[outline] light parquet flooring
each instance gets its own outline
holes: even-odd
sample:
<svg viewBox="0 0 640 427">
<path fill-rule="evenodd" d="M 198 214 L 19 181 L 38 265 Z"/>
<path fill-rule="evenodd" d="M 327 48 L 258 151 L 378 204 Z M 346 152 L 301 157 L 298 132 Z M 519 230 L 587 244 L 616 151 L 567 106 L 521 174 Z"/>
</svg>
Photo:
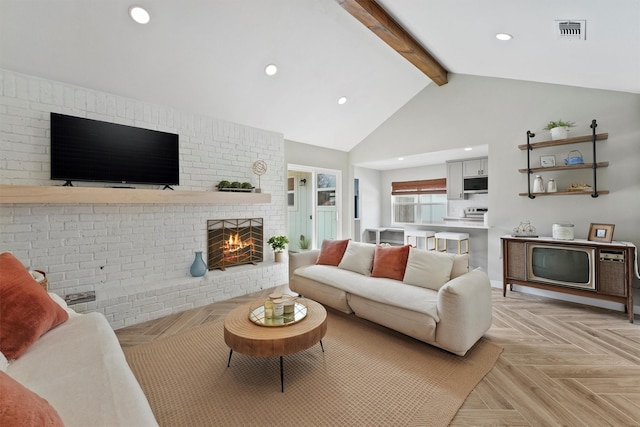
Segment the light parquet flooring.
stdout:
<svg viewBox="0 0 640 427">
<path fill-rule="evenodd" d="M 640 426 L 640 326 L 637 316 L 635 324 L 628 323 L 626 314 L 509 291 L 505 299 L 499 289 L 493 291 L 493 325 L 486 335 L 487 339 L 502 346 L 504 351 L 493 369 L 472 392 L 453 420 L 452 426 Z M 116 333 L 123 347 L 145 343 L 223 317 L 238 305 L 273 292 L 289 293 L 287 286 L 283 286 L 120 329 Z"/>
</svg>

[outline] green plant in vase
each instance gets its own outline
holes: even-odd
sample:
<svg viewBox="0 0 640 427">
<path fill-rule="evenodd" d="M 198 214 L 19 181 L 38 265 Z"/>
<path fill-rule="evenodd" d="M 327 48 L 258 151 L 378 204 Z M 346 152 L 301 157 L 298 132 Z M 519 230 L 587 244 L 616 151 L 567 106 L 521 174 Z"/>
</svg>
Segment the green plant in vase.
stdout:
<svg viewBox="0 0 640 427">
<path fill-rule="evenodd" d="M 565 139 L 568 137 L 568 133 L 571 127 L 575 126 L 574 122 L 559 120 L 557 121 L 550 121 L 544 129 L 550 131 L 552 140 Z"/>
<path fill-rule="evenodd" d="M 311 243 L 310 239 L 306 238 L 304 235 L 300 235 L 299 244 L 299 248 L 302 250 L 306 250 L 310 248 Z"/>
<path fill-rule="evenodd" d="M 276 235 L 278 236 L 273 236 L 268 239 L 267 243 L 270 245 L 274 252 L 274 257 L 276 262 L 280 262 L 282 259 L 282 252 L 285 250 L 286 246 L 289 242 L 287 236 L 281 235 Z"/>
</svg>

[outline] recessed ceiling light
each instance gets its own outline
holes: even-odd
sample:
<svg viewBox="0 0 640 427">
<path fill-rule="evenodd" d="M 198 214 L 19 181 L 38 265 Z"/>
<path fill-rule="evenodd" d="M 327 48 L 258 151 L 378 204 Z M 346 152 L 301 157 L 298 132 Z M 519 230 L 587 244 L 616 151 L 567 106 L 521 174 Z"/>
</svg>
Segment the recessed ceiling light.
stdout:
<svg viewBox="0 0 640 427">
<path fill-rule="evenodd" d="M 404 157 L 399 157 L 398 159 L 399 161 L 403 161 L 404 159 Z"/>
<path fill-rule="evenodd" d="M 467 147 L 463 149 L 465 150 L 463 151 L 472 151 L 472 147 Z"/>
<path fill-rule="evenodd" d="M 513 37 L 512 35 L 505 33 L 497 33 L 495 37 L 499 40 L 504 41 L 508 41 L 512 39 Z"/>
<path fill-rule="evenodd" d="M 276 65 L 272 64 L 270 64 L 265 67 L 265 72 L 268 76 L 272 76 L 276 74 L 278 69 Z"/>
<path fill-rule="evenodd" d="M 341 96 L 337 101 L 339 105 L 342 105 L 346 103 L 347 101 L 347 97 L 345 96 Z"/>
<path fill-rule="evenodd" d="M 147 24 L 150 20 L 150 16 L 148 12 L 143 8 L 139 6 L 133 6 L 129 8 L 129 13 L 132 19 L 136 22 L 140 24 Z"/>
</svg>

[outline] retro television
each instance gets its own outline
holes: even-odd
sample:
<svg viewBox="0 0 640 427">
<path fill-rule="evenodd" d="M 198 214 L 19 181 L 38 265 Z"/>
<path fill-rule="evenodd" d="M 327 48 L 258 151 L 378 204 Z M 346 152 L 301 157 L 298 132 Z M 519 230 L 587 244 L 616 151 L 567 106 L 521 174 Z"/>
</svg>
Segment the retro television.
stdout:
<svg viewBox="0 0 640 427">
<path fill-rule="evenodd" d="M 179 136 L 176 134 L 60 114 L 51 112 L 51 180 L 65 180 L 69 184 L 74 181 L 104 182 L 122 184 L 132 184 L 179 185 Z"/>
<path fill-rule="evenodd" d="M 595 247 L 577 246 L 568 246 L 540 243 L 527 243 L 526 247 L 527 265 L 526 273 L 527 281 L 550 284 L 595 291 L 596 287 L 596 251 Z"/>
</svg>

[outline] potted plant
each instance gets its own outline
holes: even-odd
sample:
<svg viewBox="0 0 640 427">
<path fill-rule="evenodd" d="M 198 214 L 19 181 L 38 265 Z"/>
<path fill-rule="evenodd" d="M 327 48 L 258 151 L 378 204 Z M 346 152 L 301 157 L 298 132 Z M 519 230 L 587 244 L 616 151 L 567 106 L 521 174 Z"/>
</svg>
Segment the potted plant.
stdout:
<svg viewBox="0 0 640 427">
<path fill-rule="evenodd" d="M 277 236 L 273 236 L 269 238 L 267 242 L 271 247 L 274 251 L 274 256 L 275 262 L 282 262 L 282 252 L 285 248 L 289 241 L 287 237 L 283 235 L 279 235 Z"/>
<path fill-rule="evenodd" d="M 217 188 L 221 191 L 230 191 L 251 192 L 254 188 L 251 183 L 247 182 L 242 182 L 237 181 L 231 182 L 227 180 L 222 180 L 217 184 Z"/>
<path fill-rule="evenodd" d="M 565 139 L 568 137 L 568 133 L 570 128 L 576 125 L 572 122 L 559 120 L 557 121 L 550 121 L 544 129 L 550 131 L 552 140 Z"/>
<path fill-rule="evenodd" d="M 300 249 L 303 250 L 307 250 L 309 249 L 311 244 L 310 239 L 309 239 L 303 235 L 300 235 L 299 246 Z"/>
</svg>

